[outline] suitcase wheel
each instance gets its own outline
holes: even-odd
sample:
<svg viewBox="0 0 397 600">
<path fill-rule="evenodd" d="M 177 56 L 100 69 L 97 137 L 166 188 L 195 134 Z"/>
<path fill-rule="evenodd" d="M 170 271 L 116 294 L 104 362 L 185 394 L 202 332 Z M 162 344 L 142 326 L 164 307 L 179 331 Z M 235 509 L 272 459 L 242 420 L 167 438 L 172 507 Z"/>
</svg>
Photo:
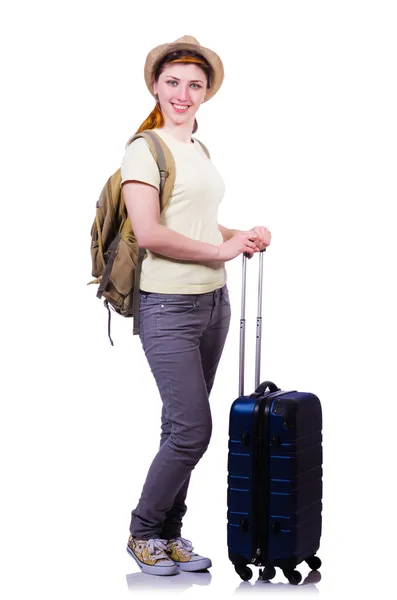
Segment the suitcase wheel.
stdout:
<svg viewBox="0 0 397 600">
<path fill-rule="evenodd" d="M 253 574 L 252 570 L 249 567 L 245 566 L 244 567 L 240 566 L 235 566 L 235 570 L 238 575 L 240 576 L 243 581 L 247 581 L 251 579 Z"/>
<path fill-rule="evenodd" d="M 306 560 L 306 562 L 311 570 L 315 571 L 319 569 L 320 568 L 322 563 L 319 557 L 315 556 L 312 556 Z"/>
<path fill-rule="evenodd" d="M 302 578 L 302 576 L 299 571 L 295 570 L 283 570 L 283 572 L 285 576 L 288 580 L 290 584 L 297 585 L 301 582 Z"/>
<path fill-rule="evenodd" d="M 274 578 L 276 574 L 276 571 L 274 567 L 270 566 L 271 567 L 266 567 L 263 569 L 259 569 L 259 575 L 258 580 L 264 581 L 268 581 Z"/>
</svg>

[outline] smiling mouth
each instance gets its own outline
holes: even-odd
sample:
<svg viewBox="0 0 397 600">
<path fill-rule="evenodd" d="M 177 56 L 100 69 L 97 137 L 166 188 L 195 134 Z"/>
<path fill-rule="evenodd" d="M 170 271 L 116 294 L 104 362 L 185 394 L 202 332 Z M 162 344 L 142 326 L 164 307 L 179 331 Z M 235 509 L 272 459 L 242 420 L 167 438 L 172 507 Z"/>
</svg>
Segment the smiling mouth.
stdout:
<svg viewBox="0 0 397 600">
<path fill-rule="evenodd" d="M 176 110 L 180 112 L 186 112 L 188 109 L 190 105 L 180 105 L 175 103 L 171 103 Z"/>
</svg>

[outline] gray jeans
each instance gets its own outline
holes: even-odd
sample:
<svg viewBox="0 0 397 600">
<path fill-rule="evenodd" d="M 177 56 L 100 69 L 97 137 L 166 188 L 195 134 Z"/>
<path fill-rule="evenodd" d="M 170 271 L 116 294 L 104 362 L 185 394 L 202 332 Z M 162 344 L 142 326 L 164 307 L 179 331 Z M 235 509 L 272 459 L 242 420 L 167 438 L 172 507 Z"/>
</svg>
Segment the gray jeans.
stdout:
<svg viewBox="0 0 397 600">
<path fill-rule="evenodd" d="M 132 535 L 140 539 L 158 538 L 171 539 L 181 535 L 182 519 L 187 509 L 185 502 L 192 471 L 208 447 L 212 431 L 212 421 L 209 400 L 210 393 L 229 329 L 231 314 L 227 285 L 212 292 L 194 295 L 188 294 L 165 294 L 140 292 L 140 337 L 145 354 L 157 384 L 163 404 L 162 412 L 160 448 L 149 469 L 138 505 L 132 512 L 130 531 Z"/>
</svg>

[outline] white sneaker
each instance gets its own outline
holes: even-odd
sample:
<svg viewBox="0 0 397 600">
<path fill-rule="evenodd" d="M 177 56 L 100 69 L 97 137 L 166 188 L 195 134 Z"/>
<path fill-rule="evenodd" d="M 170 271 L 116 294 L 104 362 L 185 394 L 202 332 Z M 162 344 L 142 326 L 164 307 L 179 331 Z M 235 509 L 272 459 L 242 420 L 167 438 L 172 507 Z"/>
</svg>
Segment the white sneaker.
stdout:
<svg viewBox="0 0 397 600">
<path fill-rule="evenodd" d="M 130 534 L 126 549 L 129 554 L 134 558 L 138 565 L 144 573 L 155 575 L 173 575 L 178 573 L 178 569 L 174 561 L 169 558 L 166 552 L 167 548 L 167 540 L 156 538 L 145 540 L 137 539 Z"/>
</svg>

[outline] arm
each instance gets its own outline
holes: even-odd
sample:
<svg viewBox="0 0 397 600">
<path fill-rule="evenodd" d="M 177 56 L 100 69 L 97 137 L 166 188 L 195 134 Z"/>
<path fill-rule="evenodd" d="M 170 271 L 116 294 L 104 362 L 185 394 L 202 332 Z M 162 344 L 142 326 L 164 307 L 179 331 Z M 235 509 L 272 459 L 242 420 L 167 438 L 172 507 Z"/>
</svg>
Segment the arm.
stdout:
<svg viewBox="0 0 397 600">
<path fill-rule="evenodd" d="M 219 224 L 218 223 L 218 228 L 222 235 L 224 242 L 228 241 L 229 239 L 235 235 L 240 230 L 234 229 L 229 229 Z"/>
<path fill-rule="evenodd" d="M 122 189 L 123 195 L 130 221 L 139 246 L 165 256 L 172 258 L 196 262 L 213 260 L 217 260 L 220 252 L 220 246 L 195 240 L 171 230 L 160 224 L 159 195 L 158 189 L 149 184 L 136 181 L 124 183 Z"/>
</svg>

